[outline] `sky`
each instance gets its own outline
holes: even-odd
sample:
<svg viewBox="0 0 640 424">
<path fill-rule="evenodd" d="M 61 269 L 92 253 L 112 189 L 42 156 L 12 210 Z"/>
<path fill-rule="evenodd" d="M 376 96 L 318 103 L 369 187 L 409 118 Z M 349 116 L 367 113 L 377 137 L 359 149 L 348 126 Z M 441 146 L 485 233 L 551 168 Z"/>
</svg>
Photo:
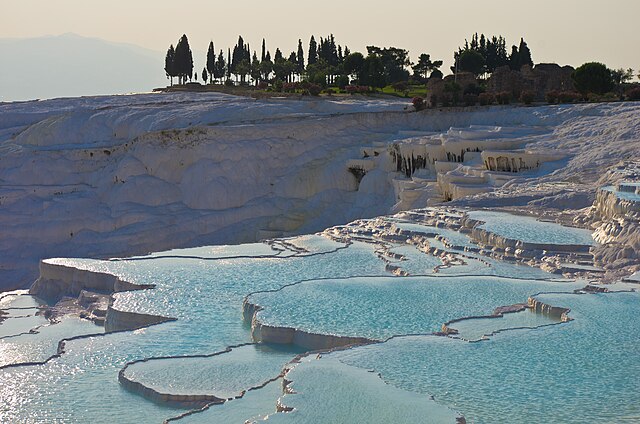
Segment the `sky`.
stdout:
<svg viewBox="0 0 640 424">
<path fill-rule="evenodd" d="M 164 53 L 183 33 L 187 33 L 193 52 L 205 52 L 210 39 L 214 41 L 217 50 L 233 46 L 240 34 L 257 51 L 264 36 L 267 40 L 267 47 L 273 52 L 277 46 L 287 55 L 296 48 L 299 37 L 306 49 L 311 34 L 318 37 L 333 33 L 338 44 L 347 45 L 353 51 L 365 51 L 366 45 L 393 46 L 408 49 L 413 61 L 421 53 L 429 53 L 433 59 L 444 59 L 446 69 L 451 64 L 453 51 L 475 32 L 505 36 L 509 45 L 518 43 L 521 36 L 528 43 L 535 63 L 554 62 L 576 66 L 588 61 L 600 61 L 612 68 L 640 68 L 638 17 L 640 13 L 640 0 L 540 0 L 523 2 L 516 0 L 451 1 L 407 0 L 397 2 L 326 0 L 310 3 L 290 0 L 258 1 L 253 0 L 233 1 L 190 0 L 186 2 L 159 0 L 23 0 L 15 1 L 3 0 L 0 16 L 0 38 L 28 38 L 72 32 L 84 36 L 129 43 Z M 204 57 L 195 56 L 196 70 L 204 65 Z"/>
</svg>

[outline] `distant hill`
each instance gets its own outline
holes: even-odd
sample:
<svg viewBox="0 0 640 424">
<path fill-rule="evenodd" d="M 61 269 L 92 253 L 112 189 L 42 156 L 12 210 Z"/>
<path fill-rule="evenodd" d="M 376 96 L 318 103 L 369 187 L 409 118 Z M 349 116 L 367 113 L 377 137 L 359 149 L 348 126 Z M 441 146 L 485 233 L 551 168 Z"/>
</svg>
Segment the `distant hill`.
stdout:
<svg viewBox="0 0 640 424">
<path fill-rule="evenodd" d="M 147 91 L 155 87 L 166 85 L 167 81 L 164 77 L 164 53 L 158 52 L 127 44 L 115 43 L 95 38 L 88 38 L 72 34 L 26 39 L 0 39 L 0 55 L 2 66 L 0 66 L 0 101 L 26 100 L 104 94 L 118 94 Z"/>
</svg>

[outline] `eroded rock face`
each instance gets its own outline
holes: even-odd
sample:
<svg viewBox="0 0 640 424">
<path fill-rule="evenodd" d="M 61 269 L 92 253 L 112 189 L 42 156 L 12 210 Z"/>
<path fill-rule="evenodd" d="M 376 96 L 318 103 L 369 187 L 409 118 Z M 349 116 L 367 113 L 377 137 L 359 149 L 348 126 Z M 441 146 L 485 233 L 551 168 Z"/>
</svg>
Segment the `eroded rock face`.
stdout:
<svg viewBox="0 0 640 424">
<path fill-rule="evenodd" d="M 519 98 L 523 90 L 531 91 L 535 94 L 535 98 L 541 101 L 545 99 L 545 94 L 550 91 L 574 91 L 574 86 L 571 75 L 575 68 L 568 66 L 561 67 L 557 64 L 554 63 L 538 64 L 532 68 L 527 65 L 523 66 L 519 72 L 511 69 L 507 66 L 500 67 L 495 70 L 487 81 L 487 91 L 492 93 L 503 92 L 510 92 L 515 99 Z"/>
</svg>

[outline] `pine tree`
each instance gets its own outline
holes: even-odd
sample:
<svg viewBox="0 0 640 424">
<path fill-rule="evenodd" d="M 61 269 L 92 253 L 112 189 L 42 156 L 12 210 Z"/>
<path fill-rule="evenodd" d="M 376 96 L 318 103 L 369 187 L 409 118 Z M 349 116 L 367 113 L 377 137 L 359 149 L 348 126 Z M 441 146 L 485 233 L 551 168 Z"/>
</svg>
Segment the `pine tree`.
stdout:
<svg viewBox="0 0 640 424">
<path fill-rule="evenodd" d="M 165 60 L 165 71 L 167 76 L 170 80 L 170 85 L 173 85 L 173 78 L 175 75 L 175 51 L 173 45 L 171 45 L 167 52 Z"/>
<path fill-rule="evenodd" d="M 210 82 L 212 82 L 215 69 L 216 60 L 216 56 L 213 42 L 211 41 L 209 45 L 207 55 L 206 70 L 208 71 L 209 77 Z M 206 78 L 203 78 L 203 81 L 206 82 Z"/>
<path fill-rule="evenodd" d="M 318 51 L 317 44 L 313 35 L 312 34 L 309 44 L 308 60 L 307 61 L 308 65 L 314 64 L 317 63 L 318 59 Z"/>
</svg>

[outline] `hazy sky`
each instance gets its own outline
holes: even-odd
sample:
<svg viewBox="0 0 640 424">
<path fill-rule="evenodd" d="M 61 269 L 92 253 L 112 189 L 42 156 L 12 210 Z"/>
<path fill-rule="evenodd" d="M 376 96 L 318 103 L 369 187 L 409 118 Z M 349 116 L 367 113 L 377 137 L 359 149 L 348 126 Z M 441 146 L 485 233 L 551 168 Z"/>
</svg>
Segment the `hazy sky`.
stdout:
<svg viewBox="0 0 640 424">
<path fill-rule="evenodd" d="M 296 48 L 298 38 L 302 39 L 306 50 L 310 35 L 323 36 L 333 32 L 339 44 L 346 44 L 353 50 L 364 51 L 366 45 L 393 46 L 409 49 L 413 60 L 419 53 L 426 52 L 450 65 L 453 50 L 474 32 L 505 35 L 509 44 L 516 44 L 522 35 L 531 47 L 534 62 L 555 62 L 576 66 L 588 61 L 602 61 L 612 68 L 640 68 L 640 32 L 637 25 L 640 14 L 640 0 L 540 0 L 521 2 L 517 0 L 449 1 L 412 0 L 380 2 L 376 0 L 363 1 L 327 0 L 307 2 L 289 0 L 259 1 L 250 0 L 238 1 L 189 0 L 184 2 L 161 0 L 1 0 L 0 38 L 54 35 L 68 32 L 120 42 L 126 42 L 163 52 L 184 33 L 188 34 L 193 50 L 205 51 L 209 40 L 213 40 L 217 50 L 234 45 L 240 33 L 257 51 L 262 38 L 266 37 L 269 50 L 280 47 L 286 55 Z M 204 64 L 204 58 L 195 57 L 196 69 Z"/>
</svg>

